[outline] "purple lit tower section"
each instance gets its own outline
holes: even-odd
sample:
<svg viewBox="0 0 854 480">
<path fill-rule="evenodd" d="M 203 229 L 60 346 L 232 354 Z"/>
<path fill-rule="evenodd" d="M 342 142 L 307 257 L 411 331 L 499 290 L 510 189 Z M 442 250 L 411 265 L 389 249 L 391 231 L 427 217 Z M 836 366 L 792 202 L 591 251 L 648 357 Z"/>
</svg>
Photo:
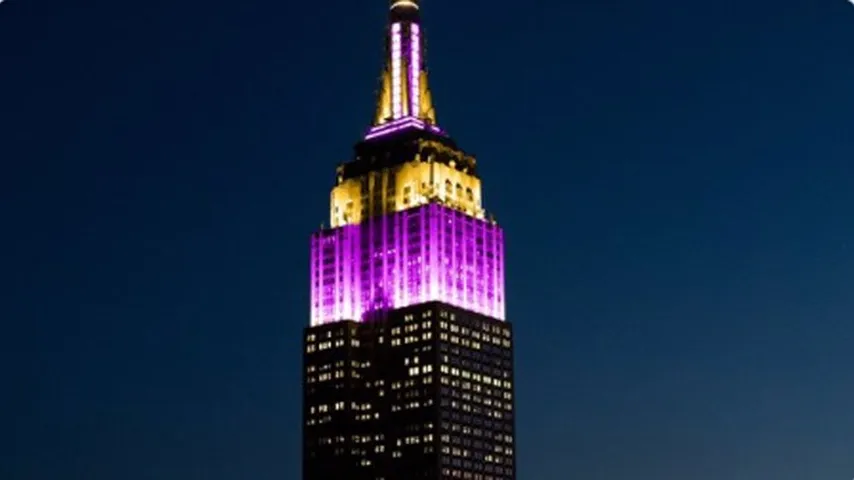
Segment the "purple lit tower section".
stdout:
<svg viewBox="0 0 854 480">
<path fill-rule="evenodd" d="M 363 321 L 373 313 L 387 309 L 394 309 L 430 301 L 439 301 L 501 320 L 505 320 L 504 275 L 504 244 L 503 231 L 497 224 L 472 217 L 448 207 L 433 203 L 370 219 L 361 224 L 344 226 L 315 233 L 311 240 L 311 326 L 344 320 Z"/>
</svg>

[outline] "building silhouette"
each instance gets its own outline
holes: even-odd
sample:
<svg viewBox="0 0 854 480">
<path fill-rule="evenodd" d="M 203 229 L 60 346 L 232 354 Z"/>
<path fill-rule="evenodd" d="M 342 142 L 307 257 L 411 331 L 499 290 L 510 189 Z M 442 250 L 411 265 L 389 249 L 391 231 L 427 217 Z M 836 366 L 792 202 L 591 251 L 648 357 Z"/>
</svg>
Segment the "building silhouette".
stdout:
<svg viewBox="0 0 854 480">
<path fill-rule="evenodd" d="M 503 231 L 484 209 L 476 159 L 459 148 L 437 122 L 424 61 L 425 50 L 417 0 L 396 0 L 390 4 L 386 38 L 387 61 L 382 73 L 374 122 L 355 148 L 352 159 L 338 167 L 330 198 L 330 225 L 311 236 L 311 290 L 310 325 L 304 331 L 303 410 L 303 478 L 307 480 L 385 480 L 438 479 L 515 480 L 515 422 L 512 327 L 505 319 Z"/>
</svg>

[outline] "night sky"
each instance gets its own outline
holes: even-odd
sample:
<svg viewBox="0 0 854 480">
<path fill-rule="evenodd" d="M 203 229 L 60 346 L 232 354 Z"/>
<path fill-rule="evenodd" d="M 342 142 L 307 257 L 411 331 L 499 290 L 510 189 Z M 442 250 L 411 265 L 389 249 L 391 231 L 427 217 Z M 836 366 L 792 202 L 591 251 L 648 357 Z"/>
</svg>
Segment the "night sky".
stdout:
<svg viewBox="0 0 854 480">
<path fill-rule="evenodd" d="M 507 231 L 508 314 L 516 333 L 519 479 L 524 480 L 846 480 L 854 476 L 854 73 L 854 7 L 845 0 L 599 1 L 424 1 L 432 86 L 440 124 L 479 159 L 487 205 Z M 337 163 L 346 160 L 371 119 L 382 53 L 386 0 L 326 1 L 220 0 L 7 0 L 0 5 L 0 201 L 2 277 L 0 355 L 0 478 L 11 480 L 297 480 L 299 476 L 301 331 L 308 321 L 308 236 L 328 217 L 328 196 Z"/>
</svg>

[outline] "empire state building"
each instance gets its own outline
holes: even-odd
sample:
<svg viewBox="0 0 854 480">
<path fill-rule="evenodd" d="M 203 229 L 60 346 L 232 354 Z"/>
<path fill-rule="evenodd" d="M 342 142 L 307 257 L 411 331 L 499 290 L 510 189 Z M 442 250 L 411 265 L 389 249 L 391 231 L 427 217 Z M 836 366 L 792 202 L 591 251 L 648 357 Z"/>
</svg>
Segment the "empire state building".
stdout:
<svg viewBox="0 0 854 480">
<path fill-rule="evenodd" d="M 476 158 L 462 150 L 438 124 L 425 66 L 424 38 L 418 0 L 398 0 L 390 3 L 386 36 L 386 64 L 382 72 L 374 120 L 348 161 L 338 166 L 330 196 L 330 225 L 311 235 L 310 276 L 310 325 L 304 330 L 303 392 L 303 480 L 396 480 L 427 479 L 515 480 L 515 416 L 512 325 L 505 319 L 504 232 L 484 208 Z"/>
</svg>

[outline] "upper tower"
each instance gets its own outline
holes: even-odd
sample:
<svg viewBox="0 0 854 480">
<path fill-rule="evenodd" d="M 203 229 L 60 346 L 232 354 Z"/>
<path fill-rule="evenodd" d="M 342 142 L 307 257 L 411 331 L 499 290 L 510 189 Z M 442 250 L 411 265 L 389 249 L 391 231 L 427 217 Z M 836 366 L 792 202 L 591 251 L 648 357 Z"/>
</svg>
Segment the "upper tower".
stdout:
<svg viewBox="0 0 854 480">
<path fill-rule="evenodd" d="M 372 126 L 366 134 L 367 139 L 403 129 L 415 129 L 428 130 L 438 133 L 442 132 L 436 124 L 436 116 L 428 84 L 428 78 L 425 66 L 425 50 L 423 34 L 420 22 L 420 9 L 419 0 L 391 0 L 386 31 L 386 64 L 381 75 L 375 116 Z"/>
<path fill-rule="evenodd" d="M 411 305 L 437 301 L 499 320 L 505 319 L 504 288 L 504 242 L 501 228 L 485 211 L 475 157 L 463 151 L 438 127 L 427 80 L 418 0 L 395 0 L 390 3 L 386 33 L 387 60 L 381 76 L 374 122 L 361 141 L 355 145 L 353 158 L 338 165 L 330 198 L 329 225 L 312 235 L 311 276 L 311 325 L 318 325 L 345 320 L 365 321 L 374 315 Z"/>
<path fill-rule="evenodd" d="M 375 117 L 373 122 L 361 141 L 356 144 L 353 159 L 339 165 L 336 172 L 336 183 L 330 195 L 330 226 L 335 227 L 358 224 L 372 218 L 431 203 L 438 203 L 478 219 L 485 219 L 487 215 L 482 203 L 482 190 L 475 157 L 465 152 L 437 125 L 425 64 L 425 44 L 421 25 L 419 0 L 390 0 L 386 30 L 386 59 L 380 78 Z"/>
</svg>

